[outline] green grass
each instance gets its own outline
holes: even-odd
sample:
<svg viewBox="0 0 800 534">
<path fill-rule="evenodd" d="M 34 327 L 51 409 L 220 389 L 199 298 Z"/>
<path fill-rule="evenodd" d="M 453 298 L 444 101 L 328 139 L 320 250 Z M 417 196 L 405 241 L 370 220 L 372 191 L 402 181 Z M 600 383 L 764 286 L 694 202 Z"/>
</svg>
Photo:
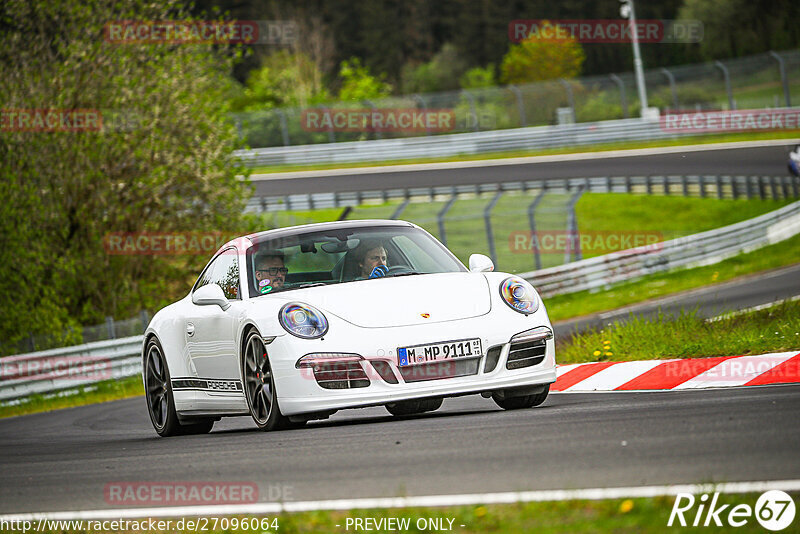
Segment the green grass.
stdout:
<svg viewBox="0 0 800 534">
<path fill-rule="evenodd" d="M 347 532 L 364 532 L 346 521 L 369 518 L 374 521 L 390 518 L 407 519 L 410 527 L 402 532 L 446 532 L 452 519 L 452 533 L 511 533 L 534 532 L 539 534 L 588 533 L 606 532 L 647 534 L 667 532 L 682 533 L 719 533 L 733 531 L 744 533 L 766 533 L 754 516 L 747 517 L 745 525 L 734 529 L 727 524 L 728 513 L 735 506 L 741 504 L 754 508 L 760 494 L 734 494 L 720 493 L 716 507 L 728 505 L 719 516 L 722 526 L 694 527 L 690 527 L 699 509 L 700 494 L 695 494 L 695 505 L 683 514 L 688 526 L 682 527 L 676 519 L 672 527 L 666 527 L 676 498 L 667 496 L 648 498 L 591 500 L 572 500 L 507 504 L 477 505 L 451 507 L 399 508 L 341 511 L 316 511 L 269 516 L 268 524 L 277 518 L 277 528 L 263 531 L 259 528 L 255 531 L 285 534 Z M 210 532 L 254 532 L 250 529 L 215 527 L 212 519 L 206 523 Z M 252 520 L 260 520 L 268 516 L 236 516 L 225 518 L 229 526 L 234 518 L 239 525 L 243 521 L 250 525 Z M 434 528 L 422 529 L 423 521 L 431 519 L 443 523 L 447 528 L 441 530 Z M 74 532 L 74 530 L 47 529 L 41 532 Z M 796 503 L 800 494 L 790 491 L 790 495 Z M 708 506 L 704 506 L 700 524 L 703 524 Z M 178 519 L 173 519 L 171 531 Z M 390 532 L 376 528 L 375 532 Z M 706 492 L 713 495 L 713 487 Z"/>
<path fill-rule="evenodd" d="M 773 307 L 726 317 L 711 321 L 705 320 L 692 311 L 671 315 L 660 314 L 651 318 L 631 317 L 626 321 L 615 322 L 602 329 L 594 329 L 557 343 L 556 352 L 558 362 L 564 364 L 600 361 L 623 361 L 743 355 L 800 350 L 800 301 L 785 301 Z"/>
<path fill-rule="evenodd" d="M 683 291 L 712 285 L 746 275 L 795 264 L 800 260 L 800 234 L 781 242 L 767 246 L 751 252 L 735 256 L 713 265 L 681 270 L 660 274 L 650 275 L 636 281 L 621 283 L 605 290 L 596 292 L 584 291 L 544 298 L 550 319 L 555 322 L 571 318 L 610 310 Z"/>
<path fill-rule="evenodd" d="M 13 404 L 8 402 L 0 404 L 0 418 L 29 414 L 97 403 L 144 395 L 141 375 L 116 380 L 110 380 L 84 386 L 76 385 L 75 389 L 54 394 L 42 395 L 38 394 L 23 399 L 18 403 Z"/>
<path fill-rule="evenodd" d="M 252 174 L 260 174 L 300 171 L 372 167 L 378 165 L 404 165 L 424 163 L 434 163 L 464 161 L 471 161 L 565 154 L 584 152 L 599 152 L 611 150 L 637 149 L 746 141 L 753 141 L 777 139 L 796 139 L 797 135 L 794 131 L 772 131 L 768 132 L 751 132 L 724 134 L 703 135 L 670 139 L 634 142 L 630 141 L 566 147 L 549 149 L 521 150 L 493 153 L 477 154 L 460 154 L 452 156 L 361 162 L 341 162 L 325 164 L 294 164 L 253 167 Z"/>
</svg>

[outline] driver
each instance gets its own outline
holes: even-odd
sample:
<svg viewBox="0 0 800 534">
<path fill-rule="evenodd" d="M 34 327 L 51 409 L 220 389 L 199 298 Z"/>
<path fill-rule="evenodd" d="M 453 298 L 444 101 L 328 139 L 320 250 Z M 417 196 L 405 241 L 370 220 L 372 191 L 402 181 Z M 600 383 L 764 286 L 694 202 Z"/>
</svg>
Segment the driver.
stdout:
<svg viewBox="0 0 800 534">
<path fill-rule="evenodd" d="M 282 251 L 275 251 L 267 251 L 257 256 L 255 260 L 255 273 L 256 285 L 259 293 L 267 293 L 273 291 L 282 289 L 289 270 L 285 266 L 284 255 Z"/>
<path fill-rule="evenodd" d="M 388 272 L 387 261 L 387 252 L 381 241 L 373 239 L 366 239 L 361 242 L 355 250 L 355 257 L 359 272 L 360 278 L 376 278 L 385 276 Z"/>
</svg>

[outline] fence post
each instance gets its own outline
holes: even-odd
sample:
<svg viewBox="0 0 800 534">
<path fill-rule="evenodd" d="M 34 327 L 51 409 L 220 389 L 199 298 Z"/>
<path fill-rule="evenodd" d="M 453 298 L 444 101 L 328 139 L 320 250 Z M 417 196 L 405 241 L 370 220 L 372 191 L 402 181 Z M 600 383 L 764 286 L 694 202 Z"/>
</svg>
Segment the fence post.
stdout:
<svg viewBox="0 0 800 534">
<path fill-rule="evenodd" d="M 290 146 L 290 139 L 289 137 L 287 120 L 285 112 L 280 107 L 275 109 L 279 116 L 279 120 L 281 128 L 283 142 L 284 146 Z"/>
<path fill-rule="evenodd" d="M 142 332 L 146 329 L 149 324 L 149 315 L 147 311 L 148 310 L 141 310 L 140 313 L 140 320 L 142 321 L 143 327 Z"/>
<path fill-rule="evenodd" d="M 546 191 L 546 182 L 542 184 L 542 188 L 538 194 L 528 207 L 527 214 L 528 212 L 529 225 L 531 232 L 531 241 L 536 271 L 542 269 L 539 247 L 539 240 L 536 233 L 535 212 L 536 209 L 543 198 Z"/>
<path fill-rule="evenodd" d="M 700 196 L 701 198 L 705 198 L 706 194 L 705 187 L 705 183 L 704 176 L 699 174 L 698 179 L 699 188 Z"/>
<path fill-rule="evenodd" d="M 106 316 L 105 320 L 107 328 L 108 338 L 111 339 L 115 339 L 116 337 L 115 329 L 115 325 L 113 317 L 109 316 Z"/>
<path fill-rule="evenodd" d="M 772 199 L 774 200 L 778 200 L 779 199 L 779 195 L 777 186 L 775 182 L 775 177 L 769 177 L 766 179 L 768 179 L 772 195 Z"/>
<path fill-rule="evenodd" d="M 669 196 L 670 194 L 670 187 L 669 178 L 667 175 L 663 175 L 665 176 L 662 176 L 663 182 L 663 191 L 665 196 Z"/>
<path fill-rule="evenodd" d="M 410 201 L 410 198 L 407 196 L 400 205 L 391 216 L 390 219 L 394 220 L 398 219 Z"/>
<path fill-rule="evenodd" d="M 454 186 L 451 198 L 447 201 L 443 208 L 437 213 L 437 221 L 439 229 L 439 237 L 442 244 L 447 245 L 445 225 L 445 218 L 447 213 L 453 205 L 457 198 L 456 192 Z"/>
<path fill-rule="evenodd" d="M 791 178 L 784 177 L 780 177 L 779 179 L 780 181 L 782 190 L 783 198 L 786 199 L 790 198 L 789 185 L 786 180 Z"/>
<path fill-rule="evenodd" d="M 479 127 L 478 120 L 477 111 L 473 95 L 467 90 L 463 88 L 462 92 L 467 98 L 469 102 L 470 107 L 470 111 L 473 119 L 474 120 L 473 131 L 479 131 Z"/>
<path fill-rule="evenodd" d="M 572 111 L 572 115 L 573 121 L 577 123 L 577 117 L 575 108 L 574 97 L 573 93 L 572 88 L 568 81 L 562 78 L 559 78 L 559 83 L 564 87 L 567 94 L 569 107 L 570 107 Z"/>
<path fill-rule="evenodd" d="M 733 99 L 731 86 L 729 73 L 728 69 L 722 62 L 718 60 L 714 62 L 714 66 L 718 68 L 722 71 L 724 78 L 729 107 L 729 110 L 735 110 L 735 105 Z"/>
<path fill-rule="evenodd" d="M 682 194 L 685 198 L 689 196 L 688 187 L 688 180 L 686 175 L 681 175 Z"/>
<path fill-rule="evenodd" d="M 646 174 L 645 178 L 646 190 L 647 195 L 652 195 L 652 191 L 651 176 Z"/>
<path fill-rule="evenodd" d="M 673 109 L 678 110 L 679 106 L 675 80 L 674 76 L 669 70 L 665 68 L 661 68 L 660 70 L 668 79 L 670 85 L 673 103 Z"/>
<path fill-rule="evenodd" d="M 499 200 L 503 193 L 502 189 L 499 189 L 491 201 L 487 205 L 484 210 L 484 219 L 488 244 L 489 248 L 490 256 L 496 267 L 497 265 L 497 257 L 495 244 L 491 224 L 491 212 Z"/>
<path fill-rule="evenodd" d="M 507 87 L 515 94 L 517 102 L 518 110 L 520 121 L 520 127 L 526 127 L 527 125 L 524 104 L 521 92 L 519 88 L 512 84 Z"/>
<path fill-rule="evenodd" d="M 722 199 L 724 198 L 722 188 L 722 180 L 720 175 L 717 175 L 716 177 L 717 199 Z"/>
<path fill-rule="evenodd" d="M 770 51 L 769 54 L 778 62 L 783 88 L 785 99 L 786 107 L 791 107 L 791 102 L 789 86 L 788 79 L 785 66 L 785 61 L 780 55 L 773 51 Z"/>
<path fill-rule="evenodd" d="M 421 95 L 414 93 L 411 98 L 416 102 L 421 108 L 424 113 L 427 109 L 425 102 Z M 430 128 L 427 121 L 425 121 L 426 135 L 430 137 L 431 133 Z"/>
<path fill-rule="evenodd" d="M 329 124 L 331 125 L 328 128 L 328 135 L 329 141 L 330 143 L 334 143 L 336 142 L 335 135 L 333 127 L 333 120 L 331 120 Z M 330 111 L 330 107 L 323 105 L 319 105 L 320 108 L 325 111 Z"/>
<path fill-rule="evenodd" d="M 756 177 L 758 185 L 759 195 L 759 196 L 761 200 L 765 200 L 766 198 L 766 189 L 763 178 L 762 176 L 758 176 Z"/>
<path fill-rule="evenodd" d="M 372 120 L 369 120 L 369 129 L 374 135 L 375 139 L 382 139 L 382 133 L 378 130 L 374 129 L 372 125 Z M 377 110 L 376 105 L 371 101 L 365 98 L 362 102 L 370 106 L 373 111 Z"/>
<path fill-rule="evenodd" d="M 568 248 L 565 252 L 565 259 L 564 263 L 569 263 L 571 260 L 572 255 L 575 261 L 582 260 L 582 255 L 580 245 L 580 241 L 578 233 L 577 220 L 575 212 L 575 205 L 585 191 L 585 187 L 581 185 L 571 198 L 568 205 L 568 219 L 567 230 L 569 238 Z"/>
<path fill-rule="evenodd" d="M 618 85 L 620 93 L 620 97 L 623 115 L 623 118 L 628 118 L 628 108 L 625 89 L 624 84 L 621 78 L 616 74 L 613 73 L 609 75 L 610 79 Z"/>
</svg>

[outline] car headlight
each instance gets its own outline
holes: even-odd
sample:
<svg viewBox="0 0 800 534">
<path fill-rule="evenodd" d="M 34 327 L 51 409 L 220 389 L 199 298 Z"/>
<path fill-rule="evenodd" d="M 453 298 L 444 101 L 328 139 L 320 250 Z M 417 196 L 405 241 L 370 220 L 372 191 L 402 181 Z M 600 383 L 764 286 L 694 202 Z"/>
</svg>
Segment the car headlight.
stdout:
<svg viewBox="0 0 800 534">
<path fill-rule="evenodd" d="M 279 315 L 279 320 L 282 327 L 290 333 L 300 338 L 311 339 L 322 337 L 328 330 L 328 322 L 325 316 L 318 310 L 309 305 L 298 303 L 288 303 L 281 308 Z"/>
<path fill-rule="evenodd" d="M 503 281 L 500 287 L 500 293 L 503 299 L 511 308 L 520 313 L 529 314 L 536 312 L 539 306 L 539 300 L 533 287 L 529 282 L 517 276 L 511 276 Z"/>
</svg>

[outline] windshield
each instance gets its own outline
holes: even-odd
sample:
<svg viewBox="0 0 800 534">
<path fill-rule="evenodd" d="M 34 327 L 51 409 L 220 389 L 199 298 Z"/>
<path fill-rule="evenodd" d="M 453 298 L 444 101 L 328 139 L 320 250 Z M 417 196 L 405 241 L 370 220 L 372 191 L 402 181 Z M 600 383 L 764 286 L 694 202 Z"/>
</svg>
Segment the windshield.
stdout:
<svg viewBox="0 0 800 534">
<path fill-rule="evenodd" d="M 446 248 L 424 231 L 411 227 L 390 226 L 323 230 L 257 241 L 247 252 L 247 271 L 250 296 L 269 294 L 315 285 L 326 285 L 358 281 L 371 282 L 378 278 L 449 272 L 462 272 L 467 270 Z"/>
</svg>

